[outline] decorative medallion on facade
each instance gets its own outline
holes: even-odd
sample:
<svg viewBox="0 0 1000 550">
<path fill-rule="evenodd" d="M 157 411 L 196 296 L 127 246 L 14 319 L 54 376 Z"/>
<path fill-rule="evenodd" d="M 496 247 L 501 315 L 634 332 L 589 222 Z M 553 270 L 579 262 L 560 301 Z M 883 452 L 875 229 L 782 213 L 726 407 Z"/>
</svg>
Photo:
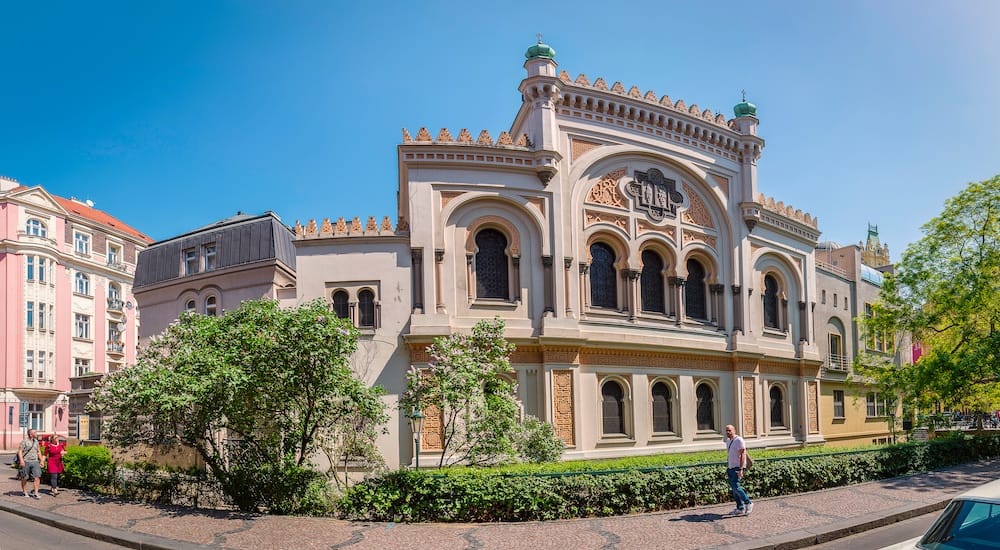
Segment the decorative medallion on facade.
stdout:
<svg viewBox="0 0 1000 550">
<path fill-rule="evenodd" d="M 667 216 L 676 216 L 676 206 L 683 201 L 683 196 L 676 189 L 676 181 L 664 177 L 663 173 L 654 168 L 646 172 L 636 170 L 634 173 L 635 179 L 626 185 L 627 192 L 635 198 L 635 210 L 646 213 L 649 218 L 655 221 L 661 221 Z"/>
</svg>

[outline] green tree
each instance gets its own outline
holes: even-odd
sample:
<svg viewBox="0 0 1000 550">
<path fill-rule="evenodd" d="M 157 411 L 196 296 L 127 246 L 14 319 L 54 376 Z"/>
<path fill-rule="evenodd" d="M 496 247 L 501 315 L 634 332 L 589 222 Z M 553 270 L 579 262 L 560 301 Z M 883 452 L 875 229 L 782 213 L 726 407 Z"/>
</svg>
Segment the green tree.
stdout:
<svg viewBox="0 0 1000 550">
<path fill-rule="evenodd" d="M 143 349 L 136 364 L 107 375 L 96 390 L 89 408 L 106 416 L 102 435 L 114 445 L 124 447 L 140 444 L 181 444 L 198 452 L 225 494 L 242 510 L 268 509 L 275 512 L 295 512 L 299 498 L 326 478 L 314 470 L 310 459 L 322 452 L 334 457 L 349 456 L 374 463 L 380 462 L 373 443 L 387 417 L 379 388 L 369 388 L 352 373 L 347 362 L 356 348 L 357 330 L 332 314 L 322 300 L 283 310 L 274 300 L 246 301 L 239 308 L 218 317 L 187 313 Z"/>
<path fill-rule="evenodd" d="M 520 410 L 514 397 L 515 385 L 507 376 L 512 372 L 509 357 L 516 347 L 503 337 L 505 322 L 499 318 L 477 322 L 470 334 L 458 334 L 437 338 L 427 350 L 432 359 L 428 368 L 411 371 L 408 375 L 408 386 L 400 400 L 400 406 L 406 414 L 413 410 L 431 408 L 441 412 L 442 452 L 438 466 L 461 462 L 473 465 L 482 465 L 513 461 L 526 457 L 527 450 L 539 456 L 538 448 L 545 449 L 540 455 L 548 459 L 553 455 L 552 444 L 539 443 L 539 438 L 555 438 L 553 430 L 539 429 L 536 424 L 525 425 L 519 422 Z"/>
<path fill-rule="evenodd" d="M 985 181 L 971 184 L 957 195 L 947 200 L 943 212 L 922 227 L 923 237 L 908 247 L 892 276 L 887 277 L 880 293 L 880 302 L 873 305 L 873 317 L 861 320 L 866 334 L 912 334 L 913 341 L 921 343 L 925 353 L 915 364 L 897 367 L 882 358 L 870 354 L 859 358 L 856 366 L 859 373 L 874 379 L 886 389 L 921 407 L 928 408 L 937 402 L 947 407 L 963 407 L 981 411 L 1000 408 L 1000 254 L 1000 175 Z"/>
</svg>

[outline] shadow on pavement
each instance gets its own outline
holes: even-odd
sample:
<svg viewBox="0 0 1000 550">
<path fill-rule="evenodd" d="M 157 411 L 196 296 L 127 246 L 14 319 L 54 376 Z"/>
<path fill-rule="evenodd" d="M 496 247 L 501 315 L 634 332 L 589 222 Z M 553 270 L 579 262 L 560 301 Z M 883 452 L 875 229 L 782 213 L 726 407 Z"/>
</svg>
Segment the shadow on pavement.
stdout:
<svg viewBox="0 0 1000 550">
<path fill-rule="evenodd" d="M 726 515 L 715 513 L 704 513 L 700 514 L 686 514 L 667 520 L 673 522 L 678 521 L 682 521 L 696 523 L 709 522 L 716 521 L 730 517 L 737 517 L 735 516 Z"/>
</svg>

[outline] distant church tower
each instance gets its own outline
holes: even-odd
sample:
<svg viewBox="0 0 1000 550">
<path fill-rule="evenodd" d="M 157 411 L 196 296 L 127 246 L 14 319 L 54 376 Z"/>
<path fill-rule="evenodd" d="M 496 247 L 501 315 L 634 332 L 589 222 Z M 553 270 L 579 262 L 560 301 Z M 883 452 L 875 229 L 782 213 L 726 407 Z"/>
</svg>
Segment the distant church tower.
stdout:
<svg viewBox="0 0 1000 550">
<path fill-rule="evenodd" d="M 880 244 L 877 225 L 873 225 L 869 223 L 867 241 L 858 245 L 862 248 L 862 263 L 871 267 L 877 268 L 890 265 L 890 258 L 888 245 Z"/>
</svg>

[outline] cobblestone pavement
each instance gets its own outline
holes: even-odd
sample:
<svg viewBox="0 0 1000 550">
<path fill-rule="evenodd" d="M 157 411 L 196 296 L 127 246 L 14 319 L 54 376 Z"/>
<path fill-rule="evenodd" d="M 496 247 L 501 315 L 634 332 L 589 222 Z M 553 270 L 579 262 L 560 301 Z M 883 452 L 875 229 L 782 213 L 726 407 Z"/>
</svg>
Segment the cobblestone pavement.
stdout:
<svg viewBox="0 0 1000 550">
<path fill-rule="evenodd" d="M 408 524 L 353 522 L 320 518 L 270 516 L 190 509 L 119 501 L 68 489 L 53 497 L 43 485 L 40 501 L 22 496 L 18 481 L 9 473 L 0 482 L 0 510 L 20 514 L 40 522 L 134 548 L 305 549 L 319 548 L 384 549 L 402 550 L 412 548 L 457 549 L 530 549 L 546 548 L 615 549 L 652 548 L 691 549 L 718 548 L 797 548 L 827 541 L 937 510 L 956 494 L 1000 476 L 1000 459 L 964 465 L 934 472 L 790 496 L 755 500 L 754 512 L 748 517 L 728 517 L 732 503 L 674 511 L 618 517 L 542 522 L 483 524 Z"/>
</svg>

